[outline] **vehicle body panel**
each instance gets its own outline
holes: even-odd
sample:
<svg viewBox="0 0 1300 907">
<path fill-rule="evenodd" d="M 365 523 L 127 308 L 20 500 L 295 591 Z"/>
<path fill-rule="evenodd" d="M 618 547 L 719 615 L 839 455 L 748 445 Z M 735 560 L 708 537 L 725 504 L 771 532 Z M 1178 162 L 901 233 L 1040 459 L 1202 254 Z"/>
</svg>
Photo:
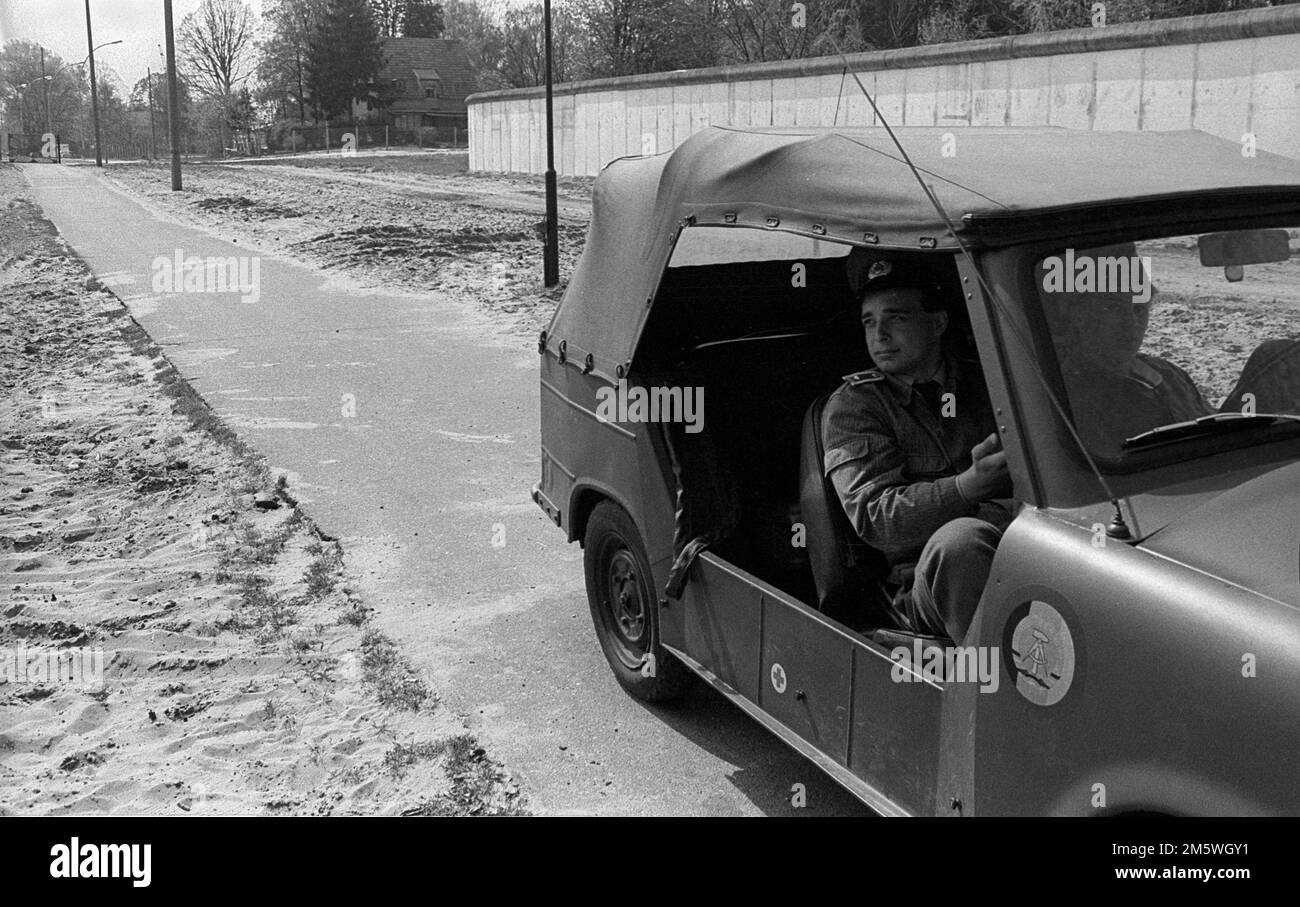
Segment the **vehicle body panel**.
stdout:
<svg viewBox="0 0 1300 907">
<path fill-rule="evenodd" d="M 1075 671 L 1065 698 L 1048 708 L 1019 696 L 1009 671 L 997 695 L 976 697 L 976 812 L 1096 814 L 1097 785 L 1104 785 L 1104 807 L 1110 811 L 1155 810 L 1188 813 L 1248 812 L 1295 811 L 1297 799 L 1294 771 L 1278 771 L 1279 765 L 1292 765 L 1300 743 L 1300 663 L 1300 622 L 1296 610 L 1135 547 L 1113 542 L 1097 548 L 1090 532 L 1042 511 L 1026 510 L 1008 531 L 972 633 L 980 644 L 1001 645 L 1005 663 L 1016 609 L 1031 601 L 1047 601 L 1065 618 L 1073 640 Z M 1166 785 L 1184 792 L 1176 798 L 1158 798 L 1150 783 L 1160 778 L 1202 779 L 1195 788 Z M 1066 780 L 1087 779 L 1083 785 L 1061 790 Z M 1244 669 L 1247 656 L 1257 666 L 1255 675 Z"/>
<path fill-rule="evenodd" d="M 851 633 L 804 604 L 707 552 L 696 561 L 697 578 L 686 588 L 680 608 L 674 605 L 669 612 L 685 614 L 687 629 L 682 651 L 708 670 L 717 687 L 759 709 L 786 733 L 809 744 L 835 765 L 846 768 L 875 791 L 887 790 L 894 809 L 909 813 L 928 813 L 934 811 L 942 686 L 918 677 L 915 682 L 897 683 L 890 677 L 895 667 L 886 648 Z"/>
</svg>

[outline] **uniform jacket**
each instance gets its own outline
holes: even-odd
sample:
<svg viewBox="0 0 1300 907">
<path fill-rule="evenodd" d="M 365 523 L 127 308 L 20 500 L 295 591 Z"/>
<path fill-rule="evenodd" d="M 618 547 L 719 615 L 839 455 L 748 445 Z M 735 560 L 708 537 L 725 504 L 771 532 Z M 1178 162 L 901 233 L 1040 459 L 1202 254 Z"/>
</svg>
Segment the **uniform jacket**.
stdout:
<svg viewBox="0 0 1300 907">
<path fill-rule="evenodd" d="M 1094 370 L 1065 368 L 1064 373 L 1069 402 L 1082 438 L 1091 449 L 1106 456 L 1117 456 L 1125 439 L 1162 425 L 1191 420 L 1213 412 L 1188 374 L 1176 365 L 1152 355 L 1138 354 L 1133 361 L 1128 376 L 1121 377 Z"/>
<path fill-rule="evenodd" d="M 906 383 L 873 369 L 846 376 L 843 384 L 830 396 L 823 414 L 824 466 L 856 531 L 865 542 L 883 553 L 893 569 L 890 580 L 904 583 L 925 542 L 942 525 L 961 516 L 978 516 L 1004 528 L 1010 517 L 1009 511 L 997 504 L 966 501 L 958 489 L 956 475 L 971 465 L 970 450 L 996 429 L 978 362 L 948 358 L 943 386 L 946 416 L 934 412 L 922 397 Z"/>
</svg>

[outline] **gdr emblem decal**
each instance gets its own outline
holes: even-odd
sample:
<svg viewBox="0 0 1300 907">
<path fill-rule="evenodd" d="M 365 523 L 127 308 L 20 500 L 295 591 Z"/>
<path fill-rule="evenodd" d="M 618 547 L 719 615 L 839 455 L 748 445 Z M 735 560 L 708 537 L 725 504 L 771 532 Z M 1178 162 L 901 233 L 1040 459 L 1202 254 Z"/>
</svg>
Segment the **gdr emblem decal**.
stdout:
<svg viewBox="0 0 1300 907">
<path fill-rule="evenodd" d="M 1075 651 L 1074 642 L 1064 618 L 1053 606 L 1041 601 L 1031 601 L 1028 612 L 1017 624 L 1012 636 L 1011 649 L 1017 690 L 1029 701 L 1042 706 L 1051 706 L 1063 699 L 1070 687 L 1075 671 Z"/>
</svg>

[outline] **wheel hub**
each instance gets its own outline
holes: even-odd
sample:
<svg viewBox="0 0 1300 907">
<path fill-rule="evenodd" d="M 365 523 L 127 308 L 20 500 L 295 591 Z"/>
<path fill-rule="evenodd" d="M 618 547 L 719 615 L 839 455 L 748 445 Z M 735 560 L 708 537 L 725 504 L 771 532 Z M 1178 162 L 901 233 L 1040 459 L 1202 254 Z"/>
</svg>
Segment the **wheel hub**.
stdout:
<svg viewBox="0 0 1300 907">
<path fill-rule="evenodd" d="M 636 564 L 628 551 L 620 550 L 611 558 L 609 572 L 609 584 L 612 616 L 619 633 L 627 643 L 635 646 L 640 643 L 646 629 L 646 611 L 642 596 Z"/>
</svg>

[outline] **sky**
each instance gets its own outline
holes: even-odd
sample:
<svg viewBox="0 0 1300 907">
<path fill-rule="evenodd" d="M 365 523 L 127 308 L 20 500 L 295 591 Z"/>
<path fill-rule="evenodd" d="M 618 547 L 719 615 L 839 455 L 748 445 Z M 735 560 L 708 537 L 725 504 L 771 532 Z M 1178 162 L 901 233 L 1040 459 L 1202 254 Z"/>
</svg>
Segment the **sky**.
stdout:
<svg viewBox="0 0 1300 907">
<path fill-rule="evenodd" d="M 107 67 L 119 76 L 127 90 L 145 76 L 147 66 L 165 72 L 165 59 L 160 55 L 159 46 L 165 47 L 163 0 L 89 0 L 95 46 L 119 39 L 124 43 L 102 48 L 96 52 L 96 67 L 102 79 Z M 84 0 L 0 0 L 0 45 L 12 40 L 30 40 L 59 55 L 67 63 L 78 63 L 88 55 Z M 183 18 L 198 7 L 202 0 L 173 0 L 174 26 L 178 29 Z M 254 13 L 260 17 L 262 0 L 247 0 Z"/>
</svg>

